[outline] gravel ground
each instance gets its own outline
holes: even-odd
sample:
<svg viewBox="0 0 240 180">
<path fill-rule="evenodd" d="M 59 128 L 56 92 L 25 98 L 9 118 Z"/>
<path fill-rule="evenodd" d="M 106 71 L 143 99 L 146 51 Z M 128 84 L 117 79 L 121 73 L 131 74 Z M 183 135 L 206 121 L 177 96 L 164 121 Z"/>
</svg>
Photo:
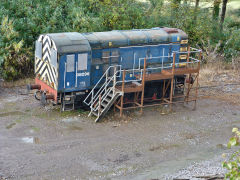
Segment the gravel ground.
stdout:
<svg viewBox="0 0 240 180">
<path fill-rule="evenodd" d="M 210 160 L 205 161 L 197 163 L 198 162 L 193 162 L 192 164 L 185 168 L 181 169 L 177 172 L 174 174 L 170 175 L 166 175 L 165 174 L 164 179 L 205 179 L 199 177 L 209 176 L 213 176 L 224 177 L 225 172 L 226 174 L 226 169 L 222 168 L 221 163 L 225 160 L 218 155 Z"/>
<path fill-rule="evenodd" d="M 179 104 L 174 106 L 174 112 L 163 115 L 161 107 L 145 108 L 142 116 L 136 111 L 124 112 L 124 117 L 120 118 L 111 112 L 101 123 L 94 123 L 93 119 L 87 117 L 87 112 L 72 111 L 60 114 L 58 107 L 47 106 L 43 107 L 34 99 L 33 95 L 23 95 L 22 90 L 18 88 L 6 89 L 0 89 L 0 177 L 5 177 L 9 179 L 162 179 L 185 178 L 193 179 L 200 175 L 223 174 L 225 170 L 221 169 L 222 153 L 230 153 L 225 145 L 232 134 L 230 130 L 234 127 L 240 127 L 239 86 L 230 87 L 225 88 L 201 90 L 199 95 L 206 95 L 198 100 L 197 110 L 192 111 L 191 104 L 185 105 Z M 208 93 L 210 90 L 212 95 L 207 97 Z"/>
</svg>

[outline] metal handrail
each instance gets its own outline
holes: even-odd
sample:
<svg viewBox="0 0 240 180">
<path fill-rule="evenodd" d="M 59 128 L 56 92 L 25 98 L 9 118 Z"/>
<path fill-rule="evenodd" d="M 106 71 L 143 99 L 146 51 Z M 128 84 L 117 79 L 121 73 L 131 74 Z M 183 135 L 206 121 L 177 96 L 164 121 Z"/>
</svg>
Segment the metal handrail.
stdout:
<svg viewBox="0 0 240 180">
<path fill-rule="evenodd" d="M 100 95 L 104 95 L 101 97 L 103 101 L 114 87 L 115 89 L 116 84 L 123 83 L 123 81 L 121 80 L 116 81 L 116 77 L 121 77 L 121 75 L 123 71 L 128 72 L 132 72 L 134 75 L 135 71 L 140 71 L 141 74 L 140 79 L 136 79 L 128 80 L 124 81 L 124 83 L 130 82 L 134 82 L 142 80 L 143 74 L 143 70 L 141 67 L 141 60 L 147 59 L 145 60 L 154 59 L 162 59 L 162 66 L 160 67 L 154 67 L 146 68 L 146 71 L 148 71 L 156 69 L 162 69 L 174 67 L 173 66 L 173 63 L 171 63 L 167 66 L 163 66 L 163 62 L 164 58 L 173 58 L 173 53 L 177 54 L 198 53 L 202 51 L 195 48 L 191 48 L 190 46 L 190 49 L 196 50 L 194 51 L 189 51 L 185 52 L 173 51 L 174 52 L 170 55 L 166 56 L 148 57 L 144 58 L 139 58 L 139 66 L 137 69 L 133 68 L 133 69 L 122 70 L 122 66 L 121 65 L 109 66 L 108 68 L 102 76 L 88 95 L 83 102 L 89 105 L 91 104 L 91 109 L 96 110 L 96 106 L 95 109 L 93 106 L 96 102 L 99 99 Z M 174 65 L 185 64 L 192 64 L 200 62 L 201 61 L 197 59 L 192 57 L 189 57 L 190 62 L 183 62 L 175 63 Z M 118 68 L 116 67 L 120 67 L 120 70 L 117 70 L 115 71 L 113 76 L 109 77 L 107 77 L 108 74 L 111 68 Z M 94 94 L 95 89 L 97 88 L 103 79 L 105 76 L 106 78 L 106 80 L 98 90 L 97 93 Z M 92 96 L 91 101 L 88 103 L 86 102 L 90 95 Z M 110 88 L 106 89 L 106 87 L 108 87 L 111 82 L 113 82 L 113 86 Z M 118 72 L 120 75 L 117 76 Z M 115 78 L 115 82 L 114 80 Z"/>
<path fill-rule="evenodd" d="M 92 107 L 96 102 L 99 98 L 100 96 L 104 91 L 106 91 L 105 93 L 104 94 L 103 96 L 105 96 L 106 93 L 107 92 L 108 92 L 109 88 L 107 91 L 104 89 L 106 88 L 103 88 L 109 85 L 112 80 L 113 82 L 114 76 L 117 76 L 115 75 L 121 71 L 120 69 L 120 71 L 116 71 L 113 76 L 108 80 L 110 81 L 105 82 L 104 84 L 106 83 L 106 85 L 104 85 L 99 89 L 95 96 L 91 101 L 89 104 L 91 103 L 91 107 L 90 105 L 91 109 Z M 113 83 L 113 87 L 115 87 L 116 83 L 116 81 L 114 85 Z M 96 100 L 93 100 L 94 99 Z"/>
<path fill-rule="evenodd" d="M 95 96 L 94 97 L 94 92 L 95 90 L 103 79 L 105 76 L 106 78 L 106 76 L 109 72 L 111 68 L 116 67 L 117 67 L 119 66 L 121 69 L 121 65 L 117 65 L 115 66 L 109 66 L 108 68 L 96 84 L 88 95 L 83 102 L 87 104 L 88 105 L 90 105 L 91 101 L 88 103 L 86 102 L 87 100 L 90 96 L 91 94 L 92 96 L 92 100 Z M 104 85 L 106 82 L 105 80 L 105 82 Z M 103 88 L 103 85 L 102 86 Z"/>
<path fill-rule="evenodd" d="M 101 100 L 104 101 L 109 93 L 111 92 L 111 88 L 110 88 L 106 91 L 103 96 L 101 96 Z M 96 111 L 98 109 L 98 106 L 94 107 L 93 106 L 96 103 L 96 100 L 98 100 L 100 98 L 100 94 L 97 99 L 97 97 L 93 104 L 90 106 L 93 111 Z M 100 93 L 101 94 L 101 93 Z"/>
</svg>

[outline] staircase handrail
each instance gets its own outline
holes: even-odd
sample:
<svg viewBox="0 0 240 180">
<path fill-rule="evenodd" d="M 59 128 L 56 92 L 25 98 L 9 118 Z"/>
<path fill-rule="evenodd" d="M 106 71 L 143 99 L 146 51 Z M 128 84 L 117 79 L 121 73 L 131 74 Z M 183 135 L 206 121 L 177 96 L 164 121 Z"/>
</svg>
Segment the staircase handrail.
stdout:
<svg viewBox="0 0 240 180">
<path fill-rule="evenodd" d="M 113 87 L 109 88 L 103 95 L 102 97 L 101 95 L 101 101 L 103 102 L 106 98 L 107 96 L 110 92 Z M 98 106 L 90 108 L 93 110 L 91 111 L 96 111 L 98 108 Z M 94 103 L 93 103 L 94 105 L 96 101 L 97 103 L 97 101 L 100 97 L 100 94 L 98 98 L 97 97 Z"/>
<path fill-rule="evenodd" d="M 93 99 L 97 96 L 95 95 L 94 94 L 95 89 L 99 86 L 99 85 L 103 79 L 104 77 L 108 77 L 106 75 L 108 74 L 111 68 L 116 67 L 120 67 L 121 69 L 121 65 L 116 65 L 114 66 L 109 66 L 107 70 L 106 70 L 102 76 L 92 89 L 91 91 L 87 96 L 83 102 L 89 106 L 91 104 L 92 100 Z M 87 104 L 87 100 L 90 96 L 91 94 L 92 98 L 90 102 L 88 103 Z M 107 82 L 106 80 L 104 84 Z"/>
<path fill-rule="evenodd" d="M 121 65 L 116 65 L 114 66 L 109 66 L 108 68 L 96 84 L 88 95 L 83 102 L 87 104 L 88 105 L 92 104 L 91 106 L 94 104 L 99 97 L 99 96 L 106 89 L 102 89 L 108 86 L 113 80 L 114 76 L 116 76 L 120 71 L 120 73 L 124 71 L 121 69 Z M 184 54 L 189 52 L 185 52 L 173 51 L 171 55 L 169 54 L 168 56 L 162 55 L 164 56 L 150 57 L 146 57 L 147 61 L 149 59 L 161 58 L 162 60 L 162 65 L 163 63 L 163 58 L 168 57 L 172 58 L 173 57 L 173 53 L 180 54 Z M 126 71 L 133 71 L 134 74 L 134 72 L 139 70 L 141 74 L 140 79 L 141 81 L 142 77 L 143 69 L 140 67 L 141 61 L 142 60 L 146 59 L 144 58 L 139 58 L 139 67 L 135 69 L 136 68 L 125 70 Z M 170 68 L 173 66 L 173 63 L 171 63 L 167 66 L 156 67 L 152 67 L 146 68 L 147 71 L 155 69 L 159 69 Z M 187 62 L 175 63 L 175 65 L 182 64 L 191 64 L 199 62 L 199 60 L 192 57 L 189 57 L 189 58 L 194 61 Z M 111 68 L 117 68 L 115 67 L 120 67 L 120 70 L 115 71 L 114 75 L 109 78 L 107 76 Z M 103 79 L 105 76 L 107 79 L 101 86 L 95 94 L 94 93 L 94 92 L 99 85 Z M 190 47 L 190 53 L 197 53 L 202 51 L 195 48 Z M 92 96 L 91 101 L 88 103 L 86 102 L 90 95 Z M 117 81 L 113 83 L 113 87 L 115 87 L 116 84 L 121 82 L 123 81 Z M 140 80 L 128 80 L 128 82 L 138 81 Z M 94 99 L 96 100 L 93 100 Z"/>
<path fill-rule="evenodd" d="M 109 77 L 109 81 L 106 81 L 98 91 L 93 99 L 95 100 L 91 100 L 93 101 L 88 104 L 92 103 L 91 104 L 90 108 L 91 107 L 92 109 L 92 107 L 96 102 L 99 98 L 99 96 L 103 93 L 101 92 L 105 91 L 105 87 L 109 85 L 112 80 L 113 82 L 114 76 L 115 76 L 120 72 L 122 71 L 120 70 L 116 71 L 115 71 L 114 75 L 110 78 Z M 112 87 L 115 87 L 116 83 L 112 85 L 114 86 Z M 102 97 L 103 99 L 103 97 L 105 93 L 104 93 Z"/>
</svg>

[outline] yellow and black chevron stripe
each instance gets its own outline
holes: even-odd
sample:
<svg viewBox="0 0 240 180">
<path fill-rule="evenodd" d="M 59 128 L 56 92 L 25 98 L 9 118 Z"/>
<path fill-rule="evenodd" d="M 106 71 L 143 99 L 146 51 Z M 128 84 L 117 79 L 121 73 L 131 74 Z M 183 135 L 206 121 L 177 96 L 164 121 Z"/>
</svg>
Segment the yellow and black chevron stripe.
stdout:
<svg viewBox="0 0 240 180">
<path fill-rule="evenodd" d="M 38 40 L 39 41 L 42 43 L 42 59 L 40 59 L 36 57 L 35 60 L 35 73 L 38 78 L 46 83 L 50 86 L 55 89 L 57 88 L 57 70 L 52 66 L 50 62 L 51 54 L 51 48 L 56 49 L 55 43 L 46 35 L 41 35 Z"/>
</svg>

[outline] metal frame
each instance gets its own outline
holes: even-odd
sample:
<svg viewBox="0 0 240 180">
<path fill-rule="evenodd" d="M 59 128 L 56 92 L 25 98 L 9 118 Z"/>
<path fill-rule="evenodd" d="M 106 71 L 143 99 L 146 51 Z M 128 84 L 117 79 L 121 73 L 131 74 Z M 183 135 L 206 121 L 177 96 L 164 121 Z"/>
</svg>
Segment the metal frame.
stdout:
<svg viewBox="0 0 240 180">
<path fill-rule="evenodd" d="M 143 107 L 154 106 L 164 104 L 169 104 L 172 110 L 172 103 L 182 102 L 186 102 L 194 101 L 194 109 L 196 108 L 196 104 L 198 92 L 198 80 L 200 67 L 200 63 L 202 56 L 202 51 L 195 48 L 188 47 L 188 51 L 186 52 L 173 51 L 172 55 L 165 56 L 163 53 L 163 56 L 153 57 L 139 58 L 139 66 L 136 70 L 134 65 L 133 69 L 123 70 L 121 65 L 111 66 L 109 67 L 88 95 L 84 101 L 91 109 L 89 116 L 94 112 L 98 111 L 96 120 L 98 120 L 102 113 L 105 109 L 109 109 L 111 107 L 104 107 L 102 110 L 101 107 L 103 102 L 112 92 L 112 99 L 117 96 L 121 96 L 120 100 L 116 101 L 114 105 L 114 111 L 117 107 L 120 111 L 120 117 L 125 109 L 140 108 L 140 112 L 143 113 Z M 144 97 L 145 81 L 150 81 L 153 80 L 164 80 L 163 93 L 163 97 L 160 99 L 156 99 L 153 101 L 161 101 L 157 104 L 144 105 Z M 195 74 L 195 79 L 193 84 L 188 83 L 187 91 L 186 95 L 180 96 L 185 99 L 182 101 L 173 101 L 174 97 L 174 80 L 177 75 L 187 75 L 189 80 Z M 156 59 L 162 59 L 161 67 L 147 68 L 147 60 Z M 134 102 L 124 102 L 124 93 L 129 93 L 134 92 Z M 187 54 L 187 62 L 182 62 L 176 63 L 176 54 Z M 195 81 L 196 81 L 195 95 L 193 99 L 189 99 L 191 90 Z M 132 80 L 125 80 L 126 73 L 133 73 L 136 79 Z M 172 62 L 165 67 L 163 61 L 165 57 L 172 58 Z M 159 69 L 162 71 L 159 73 L 146 73 L 149 71 L 154 69 Z M 170 96 L 165 99 L 165 95 L 170 85 Z M 112 68 L 115 70 L 113 76 L 109 77 L 109 73 Z M 190 56 L 193 54 L 199 53 L 199 59 Z M 130 104 L 131 103 L 134 105 L 130 107 L 124 107 L 125 104 Z M 145 67 L 141 68 L 141 61 L 144 61 L 144 66 Z M 180 64 L 185 66 L 184 68 L 178 67 Z M 135 75 L 135 72 L 139 72 L 141 75 Z M 141 91 L 141 99 L 138 98 L 140 93 Z M 122 80 L 118 79 L 122 74 Z M 104 80 L 105 78 L 105 83 L 100 83 Z M 166 86 L 166 80 L 168 80 L 168 84 Z M 196 65 L 197 63 L 197 67 L 190 67 Z M 108 105 L 112 105 L 112 103 L 108 103 Z M 131 85 L 126 84 L 131 82 Z"/>
</svg>

